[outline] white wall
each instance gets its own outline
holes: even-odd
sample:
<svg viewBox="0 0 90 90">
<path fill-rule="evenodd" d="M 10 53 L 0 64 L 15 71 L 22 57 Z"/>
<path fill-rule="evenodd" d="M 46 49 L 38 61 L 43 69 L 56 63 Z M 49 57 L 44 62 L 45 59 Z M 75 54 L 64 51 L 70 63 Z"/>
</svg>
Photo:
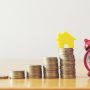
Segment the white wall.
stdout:
<svg viewBox="0 0 90 90">
<path fill-rule="evenodd" d="M 90 32 L 89 34 L 90 28 L 90 0 L 0 0 L 0 61 L 0 71 L 4 73 L 3 70 L 4 68 L 5 72 L 8 72 L 8 70 L 14 69 L 19 69 L 23 67 L 23 65 L 30 64 L 40 64 L 44 61 L 42 61 L 42 57 L 47 56 L 56 56 L 58 55 L 57 48 L 56 37 L 58 32 L 63 32 L 67 27 L 67 31 L 77 38 L 77 39 L 75 42 L 75 55 L 77 59 L 78 62 L 77 65 L 80 64 L 82 68 L 84 68 L 82 62 L 83 64 L 83 59 L 85 51 L 83 47 L 84 45 L 83 39 L 85 38 L 89 38 L 90 40 Z"/>
</svg>

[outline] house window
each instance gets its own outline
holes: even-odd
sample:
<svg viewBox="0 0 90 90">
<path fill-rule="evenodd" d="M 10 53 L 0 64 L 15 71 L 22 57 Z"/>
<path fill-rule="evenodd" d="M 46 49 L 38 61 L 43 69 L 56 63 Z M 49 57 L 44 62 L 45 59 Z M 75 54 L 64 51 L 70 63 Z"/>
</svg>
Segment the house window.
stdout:
<svg viewBox="0 0 90 90">
<path fill-rule="evenodd" d="M 66 44 L 65 43 L 64 48 L 68 48 L 68 44 Z"/>
</svg>

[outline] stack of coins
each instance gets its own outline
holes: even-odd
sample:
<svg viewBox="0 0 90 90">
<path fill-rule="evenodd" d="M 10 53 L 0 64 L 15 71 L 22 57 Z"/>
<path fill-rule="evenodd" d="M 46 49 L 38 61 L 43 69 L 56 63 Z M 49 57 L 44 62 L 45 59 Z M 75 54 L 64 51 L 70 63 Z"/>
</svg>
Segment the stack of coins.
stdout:
<svg viewBox="0 0 90 90">
<path fill-rule="evenodd" d="M 12 71 L 11 73 L 10 71 L 9 78 L 14 79 L 24 79 L 25 77 L 25 72 L 23 71 Z"/>
<path fill-rule="evenodd" d="M 74 78 L 76 77 L 75 70 L 75 58 L 73 52 L 73 48 L 61 48 L 59 49 L 60 61 L 60 72 L 61 78 L 65 78 L 69 79 Z"/>
<path fill-rule="evenodd" d="M 57 57 L 48 57 L 44 58 L 44 78 L 49 78 L 54 79 L 55 78 L 59 78 L 58 67 L 58 61 Z"/>
<path fill-rule="evenodd" d="M 0 79 L 8 79 L 8 76 L 0 76 Z"/>
<path fill-rule="evenodd" d="M 31 65 L 27 67 L 28 78 L 39 79 L 37 78 L 42 78 L 42 66 L 40 65 Z"/>
</svg>

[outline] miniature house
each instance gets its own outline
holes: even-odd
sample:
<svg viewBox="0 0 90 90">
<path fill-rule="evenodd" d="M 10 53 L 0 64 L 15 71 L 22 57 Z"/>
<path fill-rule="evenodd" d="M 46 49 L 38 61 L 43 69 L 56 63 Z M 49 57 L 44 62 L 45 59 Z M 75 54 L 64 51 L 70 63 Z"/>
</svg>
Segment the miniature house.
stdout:
<svg viewBox="0 0 90 90">
<path fill-rule="evenodd" d="M 58 48 L 64 48 L 66 44 L 67 46 L 68 44 L 68 48 L 74 48 L 74 42 L 75 38 L 67 32 L 63 32 L 65 33 L 59 33 L 57 39 L 58 44 Z"/>
</svg>

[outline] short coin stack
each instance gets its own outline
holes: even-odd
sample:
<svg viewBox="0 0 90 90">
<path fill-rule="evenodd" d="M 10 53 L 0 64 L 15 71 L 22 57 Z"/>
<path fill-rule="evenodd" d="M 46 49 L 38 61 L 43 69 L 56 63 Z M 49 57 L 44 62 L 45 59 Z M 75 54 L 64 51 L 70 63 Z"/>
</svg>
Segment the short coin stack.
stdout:
<svg viewBox="0 0 90 90">
<path fill-rule="evenodd" d="M 70 78 L 75 78 L 76 77 L 75 70 L 75 58 L 73 54 L 73 48 L 61 48 L 59 49 L 60 61 L 60 72 L 61 78 L 72 79 Z"/>
<path fill-rule="evenodd" d="M 42 66 L 40 65 L 31 65 L 27 67 L 28 78 L 34 78 L 32 79 L 36 78 L 34 79 L 42 78 Z"/>
<path fill-rule="evenodd" d="M 8 79 L 8 76 L 0 76 L 0 79 Z"/>
<path fill-rule="evenodd" d="M 58 61 L 57 57 L 48 57 L 44 58 L 44 78 L 49 78 L 54 79 L 55 78 L 59 78 L 58 67 Z"/>
<path fill-rule="evenodd" d="M 24 79 L 25 77 L 25 72 L 23 71 L 12 71 L 11 73 L 10 71 L 9 78 L 14 79 Z"/>
</svg>

